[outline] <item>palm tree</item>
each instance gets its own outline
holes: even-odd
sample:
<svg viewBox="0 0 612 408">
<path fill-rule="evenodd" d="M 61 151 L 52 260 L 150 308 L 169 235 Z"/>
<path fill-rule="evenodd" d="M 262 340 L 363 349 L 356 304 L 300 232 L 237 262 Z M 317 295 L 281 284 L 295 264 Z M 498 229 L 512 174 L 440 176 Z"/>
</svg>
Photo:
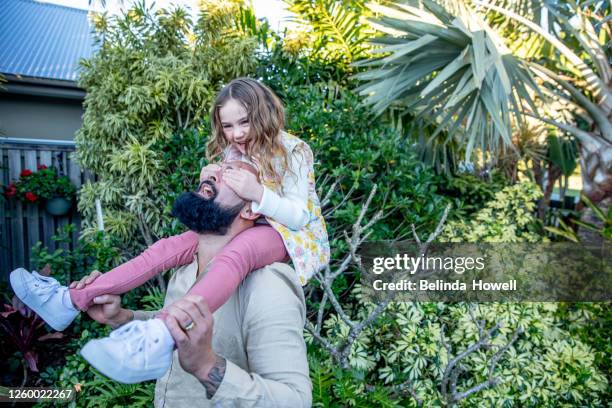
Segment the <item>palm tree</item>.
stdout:
<svg viewBox="0 0 612 408">
<path fill-rule="evenodd" d="M 304 29 L 309 31 L 311 43 L 309 44 L 310 54 L 319 58 L 331 64 L 350 69 L 349 63 L 367 56 L 366 52 L 368 48 L 367 39 L 375 33 L 368 24 L 363 24 L 362 17 L 371 15 L 365 4 L 367 0 L 285 0 L 289 11 L 295 14 L 294 20 Z"/>
<path fill-rule="evenodd" d="M 366 103 L 373 105 L 374 110 L 380 113 L 390 107 L 414 114 L 419 121 L 434 123 L 437 128 L 430 137 L 430 141 L 442 136 L 444 144 L 460 143 L 465 149 L 466 160 L 470 160 L 475 149 L 485 152 L 496 153 L 505 148 L 512 148 L 511 123 L 523 122 L 522 111 L 536 109 L 529 90 L 537 88 L 528 68 L 511 53 L 497 33 L 481 18 L 465 5 L 455 2 L 452 14 L 443 7 L 429 0 L 423 0 L 418 7 L 400 2 L 388 7 L 377 5 L 370 6 L 381 16 L 371 20 L 371 24 L 386 35 L 372 39 L 371 43 L 381 46 L 373 52 L 384 55 L 354 64 L 370 69 L 354 76 L 367 83 L 358 88 Z"/>
<path fill-rule="evenodd" d="M 574 124 L 558 121 L 537 112 L 528 113 L 570 134 L 580 141 L 581 152 L 580 156 L 583 184 L 583 193 L 592 201 L 596 203 L 606 200 L 603 205 L 607 206 L 612 195 L 612 69 L 610 65 L 610 46 L 609 41 L 612 37 L 609 24 L 610 16 L 603 13 L 609 12 L 609 2 L 590 2 L 583 10 L 578 6 L 567 5 L 567 10 L 549 3 L 548 7 L 556 17 L 555 22 L 563 28 L 549 33 L 533 22 L 508 9 L 480 2 L 475 3 L 504 15 L 528 27 L 551 44 L 558 51 L 554 54 L 557 64 L 563 68 L 563 74 L 558 73 L 537 62 L 529 62 L 530 69 L 550 87 L 546 88 L 557 101 L 562 101 L 571 107 L 574 114 L 586 123 L 586 127 L 580 127 Z M 573 41 L 573 50 L 568 44 Z M 562 32 L 566 38 L 559 38 Z"/>
<path fill-rule="evenodd" d="M 578 8 L 569 9 L 576 17 L 570 21 L 568 12 L 558 7 L 548 6 L 557 24 L 563 27 L 566 38 L 561 40 L 559 31 L 549 33 L 530 20 L 507 8 L 478 1 L 472 3 L 502 15 L 534 31 L 554 47 L 554 63 L 567 65 L 567 73 L 559 74 L 549 67 L 513 56 L 496 31 L 468 5 L 452 0 L 443 1 L 446 8 L 429 0 L 397 3 L 390 7 L 372 6 L 382 17 L 372 20 L 373 26 L 386 35 L 373 39 L 372 43 L 380 46 L 375 52 L 382 55 L 358 64 L 370 69 L 355 76 L 365 82 L 359 91 L 379 113 L 391 106 L 398 106 L 422 120 L 435 123 L 438 128 L 433 137 L 446 131 L 446 141 L 456 140 L 465 146 L 468 160 L 474 148 L 495 154 L 503 147 L 512 148 L 510 136 L 512 124 L 520 127 L 525 115 L 533 116 L 574 136 L 580 143 L 584 193 L 596 203 L 610 196 L 612 191 L 612 105 L 610 55 L 604 45 L 610 38 L 610 28 L 604 24 L 610 19 L 602 12 L 607 6 L 597 8 L 594 2 L 587 2 L 586 12 Z M 553 96 L 557 101 L 570 104 L 574 113 L 585 119 L 588 127 L 584 128 L 548 115 L 532 101 L 532 94 L 541 98 Z M 541 78 L 545 85 L 538 85 L 532 76 Z M 574 51 L 567 45 L 570 38 L 574 40 Z"/>
</svg>

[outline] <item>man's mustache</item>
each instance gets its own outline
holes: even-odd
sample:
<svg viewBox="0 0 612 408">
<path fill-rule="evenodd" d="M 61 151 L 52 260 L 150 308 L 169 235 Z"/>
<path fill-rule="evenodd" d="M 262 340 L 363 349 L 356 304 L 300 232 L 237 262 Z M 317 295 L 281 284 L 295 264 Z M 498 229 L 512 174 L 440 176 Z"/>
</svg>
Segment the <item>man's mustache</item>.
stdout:
<svg viewBox="0 0 612 408">
<path fill-rule="evenodd" d="M 207 200 L 213 200 L 217 197 L 218 191 L 215 185 L 212 181 L 208 180 L 204 180 L 200 182 L 200 183 L 197 190 L 198 194 L 201 191 L 202 185 L 206 185 L 210 187 L 212 192 L 212 196 L 209 198 L 204 198 Z"/>
</svg>

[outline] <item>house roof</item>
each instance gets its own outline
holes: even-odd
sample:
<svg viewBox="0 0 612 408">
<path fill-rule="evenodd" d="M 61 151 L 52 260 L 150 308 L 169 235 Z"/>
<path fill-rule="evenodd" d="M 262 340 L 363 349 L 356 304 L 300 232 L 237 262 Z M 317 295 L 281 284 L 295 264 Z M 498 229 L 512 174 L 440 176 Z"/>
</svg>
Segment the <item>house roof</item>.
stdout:
<svg viewBox="0 0 612 408">
<path fill-rule="evenodd" d="M 79 62 L 80 58 L 88 58 L 93 54 L 95 47 L 91 32 L 92 28 L 88 19 L 88 11 L 30 0 L 3 0 L 0 9 L 0 73 L 13 75 L 19 77 L 26 77 L 65 81 L 76 81 L 78 77 Z"/>
</svg>

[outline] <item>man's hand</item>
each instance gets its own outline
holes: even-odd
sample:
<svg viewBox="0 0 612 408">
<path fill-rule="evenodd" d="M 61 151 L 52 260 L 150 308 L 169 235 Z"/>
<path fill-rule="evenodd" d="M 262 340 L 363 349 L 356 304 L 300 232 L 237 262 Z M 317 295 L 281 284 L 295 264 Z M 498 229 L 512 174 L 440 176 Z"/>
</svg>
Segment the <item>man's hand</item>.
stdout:
<svg viewBox="0 0 612 408">
<path fill-rule="evenodd" d="M 226 363 L 225 359 L 216 355 L 212 349 L 213 317 L 206 303 L 202 297 L 193 295 L 188 295 L 169 306 L 166 310 L 167 314 L 165 322 L 177 345 L 180 364 L 185 371 L 194 375 L 205 386 L 208 399 L 212 398 L 222 381 L 225 374 Z M 189 331 L 184 329 L 190 327 Z"/>
<path fill-rule="evenodd" d="M 133 313 L 126 309 L 121 309 L 121 298 L 117 295 L 102 295 L 94 298 L 92 302 L 96 303 L 87 309 L 87 314 L 94 320 L 102 324 L 107 324 L 115 328 L 133 319 Z M 82 289 L 97 279 L 102 273 L 98 271 L 93 271 L 88 275 L 77 281 L 71 283 L 69 287 L 71 288 Z"/>
</svg>

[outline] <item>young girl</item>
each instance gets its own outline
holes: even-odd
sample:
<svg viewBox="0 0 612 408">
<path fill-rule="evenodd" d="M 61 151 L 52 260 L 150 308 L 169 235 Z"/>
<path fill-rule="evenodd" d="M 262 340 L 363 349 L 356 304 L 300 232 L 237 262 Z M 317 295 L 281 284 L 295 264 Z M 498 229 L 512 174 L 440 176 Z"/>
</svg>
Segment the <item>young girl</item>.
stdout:
<svg viewBox="0 0 612 408">
<path fill-rule="evenodd" d="M 189 290 L 188 294 L 203 296 L 212 312 L 225 303 L 250 271 L 285 259 L 288 252 L 302 285 L 329 260 L 329 246 L 326 229 L 315 189 L 312 152 L 306 143 L 284 131 L 284 111 L 281 101 L 269 88 L 253 79 L 239 78 L 229 83 L 218 95 L 211 110 L 212 136 L 207 149 L 208 160 L 212 162 L 218 159 L 246 161 L 258 168 L 260 184 L 254 175 L 244 170 L 225 170 L 223 180 L 241 198 L 252 203 L 252 211 L 265 216 L 265 226 L 247 229 L 230 241 L 209 265 L 207 274 Z M 18 269 L 11 273 L 10 280 L 16 295 L 56 330 L 63 330 L 83 311 L 94 304 L 93 298 L 105 294 L 121 294 L 139 286 L 162 271 L 193 262 L 199 235 L 190 231 L 180 235 L 158 241 L 139 256 L 104 274 L 82 289 L 62 287 L 55 279 Z M 123 382 L 138 382 L 161 377 L 170 366 L 174 342 L 163 321 L 163 311 L 155 320 L 130 322 L 104 339 L 90 341 L 81 352 L 85 358 L 106 375 Z M 126 357 L 118 344 L 138 344 L 156 336 L 150 343 L 159 349 L 139 352 L 154 355 L 158 365 L 152 367 L 143 362 L 151 359 L 142 356 Z M 209 165 L 202 170 L 201 179 L 218 170 L 218 165 Z M 161 333 L 162 341 L 157 341 Z"/>
</svg>

